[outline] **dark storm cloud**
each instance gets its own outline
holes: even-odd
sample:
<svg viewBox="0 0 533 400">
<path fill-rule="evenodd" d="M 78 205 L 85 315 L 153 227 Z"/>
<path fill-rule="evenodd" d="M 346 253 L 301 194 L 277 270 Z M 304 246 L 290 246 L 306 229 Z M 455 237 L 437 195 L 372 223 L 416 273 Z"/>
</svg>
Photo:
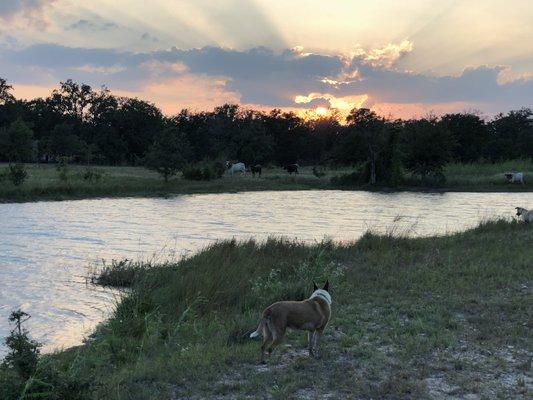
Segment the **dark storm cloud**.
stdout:
<svg viewBox="0 0 533 400">
<path fill-rule="evenodd" d="M 355 65 L 360 73 L 361 79 L 339 87 L 337 93 L 344 95 L 355 93 L 364 93 L 381 102 L 420 103 L 469 102 L 484 103 L 499 102 L 511 102 L 518 105 L 531 106 L 533 102 L 533 80 L 518 79 L 504 84 L 498 84 L 498 76 L 503 67 L 492 67 L 482 66 L 475 68 L 467 68 L 458 76 L 449 76 L 437 77 L 378 68 L 369 67 L 363 64 Z"/>
<path fill-rule="evenodd" d="M 482 67 L 466 69 L 461 75 L 438 77 L 404 72 L 380 66 L 372 66 L 359 57 L 347 64 L 342 57 L 333 55 L 303 54 L 289 50 L 279 53 L 263 47 L 240 51 L 214 47 L 206 47 L 199 49 L 182 50 L 174 48 L 167 51 L 136 53 L 107 49 L 73 48 L 49 44 L 32 46 L 21 50 L 0 50 L 0 68 L 8 79 L 16 79 L 31 85 L 36 70 L 46 71 L 47 80 L 51 74 L 57 81 L 71 78 L 95 85 L 105 84 L 113 88 L 134 90 L 149 82 L 178 76 L 185 73 L 205 76 L 229 78 L 226 89 L 240 93 L 242 102 L 275 106 L 294 106 L 294 96 L 312 93 L 326 93 L 338 97 L 368 94 L 372 102 L 411 103 L 430 103 L 461 102 L 505 104 L 515 106 L 533 106 L 533 80 L 519 79 L 503 84 L 497 83 L 501 67 Z M 335 84 L 322 82 L 324 78 L 341 81 Z M 187 68 L 164 68 L 173 64 L 183 65 Z M 357 76 L 348 79 L 342 76 Z"/>
</svg>

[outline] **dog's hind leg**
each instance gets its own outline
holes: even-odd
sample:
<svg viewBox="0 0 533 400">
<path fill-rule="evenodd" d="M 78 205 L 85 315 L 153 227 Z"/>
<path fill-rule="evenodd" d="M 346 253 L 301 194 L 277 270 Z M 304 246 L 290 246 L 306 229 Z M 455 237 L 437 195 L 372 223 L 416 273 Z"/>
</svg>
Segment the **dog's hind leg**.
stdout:
<svg viewBox="0 0 533 400">
<path fill-rule="evenodd" d="M 270 355 L 278 345 L 282 342 L 283 336 L 280 336 L 276 337 L 272 342 L 268 350 L 268 354 Z"/>
<path fill-rule="evenodd" d="M 286 328 L 284 324 L 276 324 L 272 321 L 268 320 L 270 321 L 267 321 L 267 325 L 271 332 L 272 336 L 272 342 L 268 350 L 268 353 L 271 354 L 275 348 L 276 347 L 281 343 L 284 337 Z"/>
<path fill-rule="evenodd" d="M 262 328 L 263 342 L 262 341 L 261 352 L 261 356 L 260 360 L 261 364 L 265 364 L 265 358 L 264 358 L 267 351 L 269 355 L 270 354 L 272 350 L 271 351 L 271 346 L 273 342 L 273 337 L 272 333 L 267 324 L 264 324 Z"/>
<path fill-rule="evenodd" d="M 263 338 L 263 342 L 261 348 L 261 353 L 260 362 L 261 364 L 265 364 L 265 356 L 267 352 L 267 350 L 269 355 L 272 351 L 271 346 L 273 342 L 272 338 L 271 336 L 267 336 Z"/>
</svg>

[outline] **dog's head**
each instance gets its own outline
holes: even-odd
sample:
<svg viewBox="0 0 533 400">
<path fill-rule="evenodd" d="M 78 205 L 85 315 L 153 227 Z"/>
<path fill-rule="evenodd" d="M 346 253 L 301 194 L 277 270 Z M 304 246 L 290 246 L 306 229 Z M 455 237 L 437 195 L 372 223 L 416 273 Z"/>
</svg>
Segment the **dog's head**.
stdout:
<svg viewBox="0 0 533 400">
<path fill-rule="evenodd" d="M 313 281 L 313 292 L 310 298 L 319 297 L 323 299 L 330 305 L 331 305 L 332 301 L 331 296 L 329 292 L 330 287 L 329 282 L 329 280 L 327 280 L 323 288 L 321 290 Z"/>
<path fill-rule="evenodd" d="M 521 216 L 524 212 L 525 214 L 526 209 L 519 207 L 514 208 L 516 209 L 516 216 Z"/>
</svg>

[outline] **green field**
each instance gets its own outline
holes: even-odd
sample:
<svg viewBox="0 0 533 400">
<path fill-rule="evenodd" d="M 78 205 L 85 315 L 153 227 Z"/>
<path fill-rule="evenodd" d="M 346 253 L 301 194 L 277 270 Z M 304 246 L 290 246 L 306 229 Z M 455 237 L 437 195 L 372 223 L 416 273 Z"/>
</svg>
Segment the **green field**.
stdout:
<svg viewBox="0 0 533 400">
<path fill-rule="evenodd" d="M 130 285 L 110 320 L 102 324 L 83 346 L 41 357 L 35 374 L 28 380 L 21 380 L 7 368 L 0 372 L 0 399 L 31 398 L 78 399 L 254 399 L 261 398 L 282 399 L 351 398 L 396 399 L 431 398 L 506 399 L 531 398 L 533 387 L 531 376 L 533 293 L 533 232 L 530 225 L 495 220 L 463 233 L 429 238 L 405 238 L 367 234 L 355 243 L 340 245 L 328 242 L 311 245 L 282 240 L 269 240 L 263 243 L 226 241 L 211 246 L 196 255 L 177 263 L 162 265 L 142 265 L 119 263 L 104 272 L 102 283 Z M 304 332 L 291 332 L 264 367 L 258 364 L 260 342 L 247 339 L 247 334 L 256 328 L 261 310 L 272 302 L 281 299 L 302 299 L 310 294 L 313 280 L 322 282 L 327 278 L 332 283 L 333 317 L 323 339 L 322 359 L 316 360 L 307 355 Z"/>
<path fill-rule="evenodd" d="M 90 181 L 82 178 L 88 167 L 75 165 L 69 167 L 66 181 L 61 179 L 54 165 L 38 164 L 27 164 L 28 178 L 22 185 L 17 187 L 6 180 L 0 182 L 0 202 L 74 199 L 102 197 L 139 197 L 166 196 L 176 194 L 234 192 L 247 191 L 325 189 L 370 190 L 428 190 L 453 191 L 533 191 L 533 161 L 518 160 L 495 164 L 449 164 L 445 169 L 446 183 L 442 185 L 430 186 L 406 174 L 404 183 L 394 187 L 365 185 L 342 187 L 333 185 L 330 181 L 333 176 L 353 172 L 352 168 L 323 168 L 324 175 L 319 178 L 314 175 L 311 167 L 300 168 L 300 174 L 291 176 L 280 167 L 264 168 L 262 178 L 253 178 L 251 174 L 230 176 L 210 181 L 190 181 L 177 176 L 165 183 L 158 174 L 141 167 L 90 167 L 100 173 L 101 179 Z M 508 184 L 504 181 L 503 172 L 513 170 L 525 171 L 525 185 Z M 7 164 L 0 164 L 0 171 L 6 168 Z"/>
<path fill-rule="evenodd" d="M 102 177 L 96 181 L 89 181 L 82 178 L 87 167 L 72 165 L 69 169 L 67 180 L 61 180 L 54 165 L 36 165 L 28 165 L 28 180 L 18 187 L 13 186 L 10 182 L 4 181 L 0 187 L 0 201 L 16 201 L 59 200 L 104 197 L 138 197 L 165 196 L 175 194 L 231 192 L 267 190 L 297 190 L 328 187 L 328 179 L 318 179 L 311 174 L 311 170 L 303 172 L 298 177 L 290 176 L 281 169 L 274 169 L 266 171 L 262 178 L 254 178 L 249 174 L 245 176 L 226 176 L 221 179 L 206 181 L 196 181 L 186 180 L 178 176 L 170 179 L 167 183 L 156 173 L 141 167 L 90 167 L 101 173 Z"/>
</svg>

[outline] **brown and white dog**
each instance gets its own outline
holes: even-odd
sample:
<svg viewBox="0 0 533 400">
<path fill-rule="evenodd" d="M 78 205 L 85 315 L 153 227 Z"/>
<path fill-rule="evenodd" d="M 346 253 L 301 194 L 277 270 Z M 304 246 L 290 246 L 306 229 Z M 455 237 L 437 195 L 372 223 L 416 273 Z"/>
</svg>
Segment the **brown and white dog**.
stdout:
<svg viewBox="0 0 533 400">
<path fill-rule="evenodd" d="M 319 344 L 321 336 L 330 319 L 332 301 L 329 292 L 329 282 L 327 281 L 324 287 L 320 289 L 314 283 L 314 291 L 308 300 L 300 301 L 283 301 L 272 304 L 263 311 L 262 318 L 257 329 L 249 337 L 254 338 L 263 335 L 263 340 L 261 350 L 261 363 L 265 362 L 265 353 L 271 354 L 275 347 L 280 343 L 284 336 L 287 328 L 308 331 L 308 347 L 310 355 L 319 358 L 320 354 Z"/>
<path fill-rule="evenodd" d="M 516 216 L 521 217 L 522 220 L 527 223 L 533 223 L 533 210 L 528 210 L 524 208 L 518 207 L 516 207 Z"/>
</svg>

